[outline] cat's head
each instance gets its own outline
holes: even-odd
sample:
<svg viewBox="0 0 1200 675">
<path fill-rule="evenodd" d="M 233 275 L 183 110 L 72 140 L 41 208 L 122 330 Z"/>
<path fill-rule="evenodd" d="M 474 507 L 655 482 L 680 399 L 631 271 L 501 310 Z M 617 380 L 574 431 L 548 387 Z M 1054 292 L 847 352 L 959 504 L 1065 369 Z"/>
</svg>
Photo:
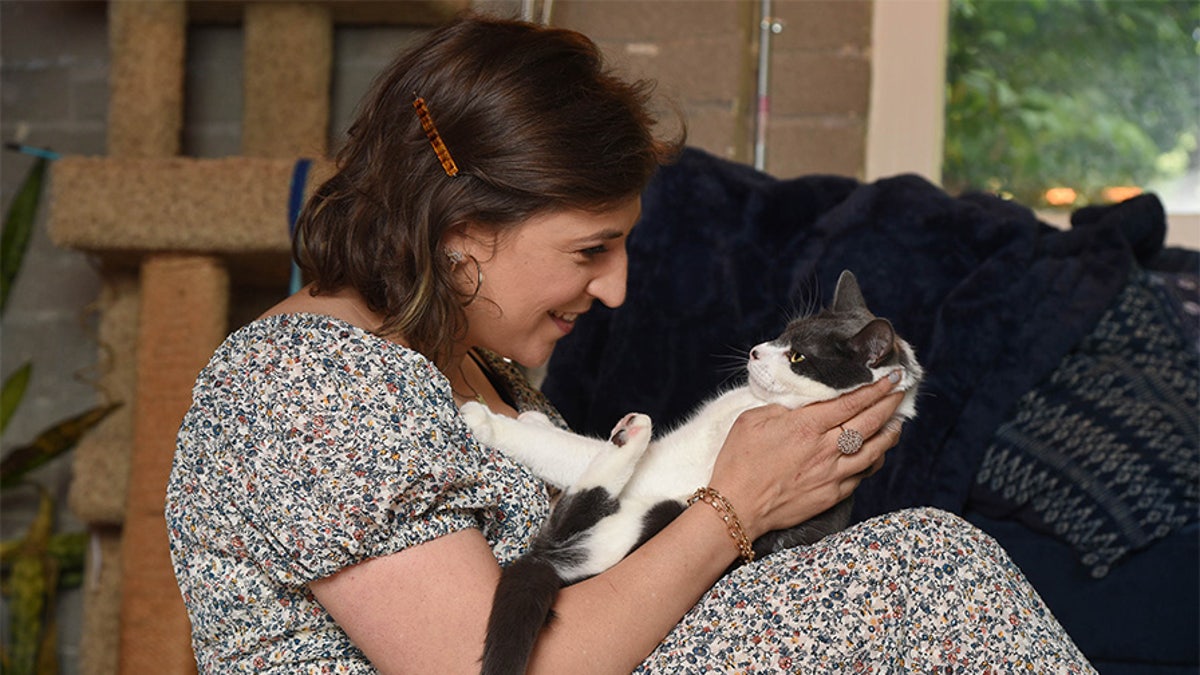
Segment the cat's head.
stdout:
<svg viewBox="0 0 1200 675">
<path fill-rule="evenodd" d="M 908 418 L 915 414 L 915 390 L 922 373 L 911 347 L 896 334 L 890 322 L 871 313 L 853 274 L 845 270 L 840 276 L 831 305 L 817 313 L 793 319 L 777 339 L 757 345 L 750 352 L 748 362 L 749 388 L 755 396 L 765 401 L 795 408 L 817 401 L 829 399 L 880 379 L 898 368 L 904 373 L 899 387 L 910 390 L 898 414 Z"/>
</svg>

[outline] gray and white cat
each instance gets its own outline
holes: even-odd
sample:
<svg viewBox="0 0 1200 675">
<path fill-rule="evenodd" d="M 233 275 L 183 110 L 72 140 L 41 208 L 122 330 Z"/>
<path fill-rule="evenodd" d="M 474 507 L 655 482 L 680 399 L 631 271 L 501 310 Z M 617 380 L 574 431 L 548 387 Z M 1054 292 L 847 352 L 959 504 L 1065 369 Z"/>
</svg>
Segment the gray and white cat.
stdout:
<svg viewBox="0 0 1200 675">
<path fill-rule="evenodd" d="M 565 490 L 527 552 L 503 570 L 488 625 L 482 671 L 484 675 L 523 674 L 541 628 L 553 617 L 552 605 L 560 587 L 606 571 L 679 515 L 695 489 L 708 484 L 717 455 L 735 419 L 746 410 L 774 402 L 792 409 L 835 397 L 901 370 L 899 388 L 908 391 L 896 415 L 907 420 L 915 414 L 915 393 L 923 372 L 907 342 L 897 336 L 888 320 L 875 317 L 868 309 L 854 275 L 846 270 L 840 277 L 831 306 L 813 315 L 793 319 L 777 339 L 757 345 L 748 353 L 748 384 L 722 393 L 702 405 L 682 425 L 651 441 L 652 423 L 648 416 L 634 413 L 619 421 L 608 440 L 585 437 L 554 427 L 543 414 L 525 412 L 517 420 L 496 414 L 476 402 L 463 405 L 462 414 L 478 440 L 512 457 L 549 484 Z M 758 556 L 794 546 L 811 543 L 850 524 L 850 499 L 793 528 L 768 533 L 753 543 Z"/>
</svg>

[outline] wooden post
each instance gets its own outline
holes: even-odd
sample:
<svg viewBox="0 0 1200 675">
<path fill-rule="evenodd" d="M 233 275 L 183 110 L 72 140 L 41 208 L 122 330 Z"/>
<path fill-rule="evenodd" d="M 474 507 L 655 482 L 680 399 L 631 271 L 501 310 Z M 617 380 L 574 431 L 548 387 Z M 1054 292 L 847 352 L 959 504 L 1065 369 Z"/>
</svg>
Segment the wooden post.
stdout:
<svg viewBox="0 0 1200 675">
<path fill-rule="evenodd" d="M 178 154 L 180 150 L 183 109 L 186 8 L 183 0 L 160 0 L 152 3 L 139 0 L 111 0 L 109 7 L 109 39 L 111 55 L 108 149 L 110 155 L 124 157 L 164 157 Z"/>
<path fill-rule="evenodd" d="M 171 467 L 179 423 L 191 403 L 191 391 L 195 378 L 225 334 L 229 292 L 228 275 L 219 259 L 193 255 L 160 254 L 147 257 L 141 265 L 142 304 L 138 327 L 137 379 L 138 409 L 134 427 L 134 449 L 124 531 L 120 671 L 126 674 L 195 672 L 195 661 L 190 645 L 190 628 L 170 560 L 164 514 L 166 483 Z"/>
<path fill-rule="evenodd" d="M 295 158 L 299 157 L 324 158 L 328 143 L 329 107 L 333 41 L 332 17 L 329 6 L 323 3 L 250 3 L 245 7 L 244 26 L 244 106 L 242 136 L 242 155 L 256 157 Z"/>
<path fill-rule="evenodd" d="M 206 357 L 215 344 L 212 333 L 223 334 L 228 290 L 227 276 L 219 264 L 208 258 L 183 258 L 154 254 L 142 259 L 137 345 L 133 437 L 121 554 L 119 668 L 122 673 L 195 673 L 188 620 L 171 567 L 163 512 L 165 485 L 174 448 L 174 431 L 182 415 L 181 404 L 199 367 L 195 364 L 202 350 Z M 183 113 L 184 67 L 187 17 L 184 1 L 149 2 L 116 0 L 110 3 L 110 44 L 113 57 L 109 122 L 109 155 L 115 157 L 168 157 L 179 153 Z"/>
</svg>

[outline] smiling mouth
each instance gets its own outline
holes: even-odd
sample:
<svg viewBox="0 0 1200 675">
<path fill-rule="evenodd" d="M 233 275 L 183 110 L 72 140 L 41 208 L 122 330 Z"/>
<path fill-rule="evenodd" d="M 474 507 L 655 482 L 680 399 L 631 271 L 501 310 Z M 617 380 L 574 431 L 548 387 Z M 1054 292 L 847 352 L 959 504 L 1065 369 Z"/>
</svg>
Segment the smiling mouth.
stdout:
<svg viewBox="0 0 1200 675">
<path fill-rule="evenodd" d="M 576 321 L 581 315 L 581 313 L 561 312 L 551 310 L 548 313 L 553 322 L 564 335 L 569 334 L 573 329 Z"/>
</svg>

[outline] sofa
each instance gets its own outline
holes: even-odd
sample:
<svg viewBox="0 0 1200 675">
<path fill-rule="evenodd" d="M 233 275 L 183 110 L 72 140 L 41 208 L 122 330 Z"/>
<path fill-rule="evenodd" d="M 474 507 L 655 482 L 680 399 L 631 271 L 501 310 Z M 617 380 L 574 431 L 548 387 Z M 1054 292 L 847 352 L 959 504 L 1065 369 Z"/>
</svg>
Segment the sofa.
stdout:
<svg viewBox="0 0 1200 675">
<path fill-rule="evenodd" d="M 821 175 L 779 179 L 690 147 L 674 163 L 660 170 L 643 196 L 643 214 L 629 241 L 628 301 L 618 309 L 595 308 L 558 344 L 541 388 L 577 431 L 602 435 L 627 411 L 645 411 L 663 429 L 721 388 L 739 383 L 741 360 L 750 346 L 777 335 L 789 317 L 827 303 L 842 269 L 853 270 L 874 313 L 888 318 L 913 346 L 927 371 L 917 410 L 881 471 L 863 482 L 855 495 L 856 520 L 915 505 L 932 505 L 963 516 L 1000 541 L 1100 673 L 1195 673 L 1200 665 L 1200 531 L 1197 518 L 1200 487 L 1200 296 L 1200 252 L 1163 246 L 1167 221 L 1160 200 L 1148 193 L 1115 205 L 1080 208 L 1065 231 L 1042 223 L 1030 208 L 986 194 L 951 195 L 917 176 L 903 175 L 871 182 Z"/>
</svg>

